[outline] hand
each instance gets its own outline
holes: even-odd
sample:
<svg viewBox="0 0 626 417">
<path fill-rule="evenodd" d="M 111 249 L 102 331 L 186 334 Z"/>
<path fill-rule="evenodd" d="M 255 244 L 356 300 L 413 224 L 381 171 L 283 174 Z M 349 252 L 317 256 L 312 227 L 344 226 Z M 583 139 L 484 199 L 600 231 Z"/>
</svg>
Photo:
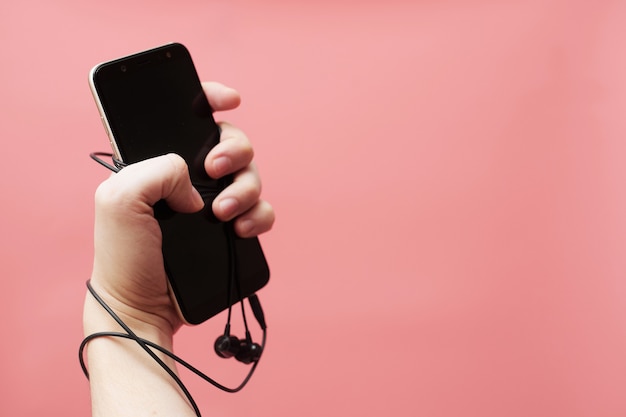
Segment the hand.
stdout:
<svg viewBox="0 0 626 417">
<path fill-rule="evenodd" d="M 170 154 L 130 165 L 101 184 L 96 193 L 95 246 L 94 266 L 91 281 L 93 287 L 108 304 L 139 334 L 165 346 L 171 345 L 171 337 L 182 323 L 170 298 L 161 251 L 161 234 L 159 226 L 153 215 L 152 205 L 164 198 L 173 210 L 186 213 L 200 210 L 204 203 L 190 182 L 186 165 L 180 156 Z M 234 181 L 214 199 L 212 207 L 216 216 L 223 221 L 234 219 L 235 232 L 242 237 L 251 237 L 269 230 L 274 222 L 274 211 L 268 203 L 260 199 L 261 182 L 253 160 L 253 148 L 244 133 L 229 123 L 221 123 L 221 142 L 206 156 L 205 165 L 208 174 L 215 178 L 233 173 Z M 212 108 L 218 111 L 236 108 L 240 102 L 239 93 L 218 83 L 204 83 L 203 87 Z M 110 319 L 88 294 L 86 301 L 84 319 L 85 334 L 112 329 Z"/>
</svg>

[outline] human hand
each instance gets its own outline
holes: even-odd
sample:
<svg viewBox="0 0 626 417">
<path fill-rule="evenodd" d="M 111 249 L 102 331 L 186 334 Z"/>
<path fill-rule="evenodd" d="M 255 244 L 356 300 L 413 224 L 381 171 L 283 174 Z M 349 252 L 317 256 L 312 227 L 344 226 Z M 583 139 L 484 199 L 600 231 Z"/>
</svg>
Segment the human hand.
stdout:
<svg viewBox="0 0 626 417">
<path fill-rule="evenodd" d="M 96 193 L 95 254 L 91 283 L 94 289 L 137 333 L 166 346 L 171 344 L 171 337 L 182 323 L 171 300 L 161 250 L 161 233 L 151 207 L 163 198 L 174 211 L 193 212 L 200 210 L 204 203 L 190 182 L 186 164 L 179 156 L 170 154 L 130 165 L 100 184 Z M 210 151 L 205 160 L 206 172 L 215 179 L 233 173 L 233 183 L 221 192 L 214 201 L 212 207 L 217 218 L 224 221 L 233 220 L 235 231 L 241 237 L 255 236 L 270 229 L 274 220 L 273 208 L 260 198 L 261 182 L 253 158 L 253 148 L 243 132 L 230 124 L 221 122 L 221 142 Z M 240 97 L 236 91 L 217 83 L 205 83 L 203 86 L 211 107 L 217 111 L 233 109 L 239 105 Z M 88 295 L 85 305 L 84 322 L 85 334 L 112 329 L 110 319 Z"/>
</svg>

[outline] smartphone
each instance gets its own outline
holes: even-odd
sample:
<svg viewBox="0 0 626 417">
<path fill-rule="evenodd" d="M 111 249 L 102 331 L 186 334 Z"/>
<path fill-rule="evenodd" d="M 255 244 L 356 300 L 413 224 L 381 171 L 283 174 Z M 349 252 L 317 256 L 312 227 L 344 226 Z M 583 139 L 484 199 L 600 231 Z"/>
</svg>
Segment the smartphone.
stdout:
<svg viewBox="0 0 626 417">
<path fill-rule="evenodd" d="M 174 213 L 164 204 L 155 204 L 155 214 L 162 232 L 162 252 L 170 288 L 181 316 L 187 324 L 199 324 L 260 289 L 269 282 L 269 267 L 257 238 L 228 238 L 233 229 L 229 224 L 220 222 L 213 216 L 210 208 L 213 199 L 228 183 L 227 179 L 216 180 L 209 177 L 204 168 L 204 160 L 208 152 L 220 141 L 220 130 L 213 117 L 212 110 L 204 93 L 189 51 L 180 43 L 172 43 L 97 65 L 90 72 L 90 86 L 110 141 L 115 158 L 124 163 L 129 164 L 168 153 L 177 153 L 187 161 L 191 180 L 205 200 L 205 210 L 191 214 Z M 236 276 L 231 280 L 233 268 Z"/>
</svg>

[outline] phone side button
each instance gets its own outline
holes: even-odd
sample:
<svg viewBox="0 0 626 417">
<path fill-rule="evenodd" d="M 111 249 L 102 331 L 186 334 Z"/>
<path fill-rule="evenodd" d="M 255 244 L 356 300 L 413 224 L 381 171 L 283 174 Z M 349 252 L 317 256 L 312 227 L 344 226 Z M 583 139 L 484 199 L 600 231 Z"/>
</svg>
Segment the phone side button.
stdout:
<svg viewBox="0 0 626 417">
<path fill-rule="evenodd" d="M 101 116 L 100 118 L 104 129 L 108 136 L 109 133 L 108 130 L 104 117 Z"/>
</svg>

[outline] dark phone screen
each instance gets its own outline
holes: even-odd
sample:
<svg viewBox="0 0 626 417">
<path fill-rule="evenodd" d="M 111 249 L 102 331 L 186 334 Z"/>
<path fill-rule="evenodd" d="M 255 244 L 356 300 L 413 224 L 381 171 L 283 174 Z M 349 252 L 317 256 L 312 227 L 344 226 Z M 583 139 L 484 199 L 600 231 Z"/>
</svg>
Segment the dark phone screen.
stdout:
<svg viewBox="0 0 626 417">
<path fill-rule="evenodd" d="M 131 163 L 172 152 L 180 155 L 187 161 L 192 181 L 209 205 L 224 184 L 209 177 L 204 170 L 204 160 L 207 153 L 219 140 L 219 129 L 214 121 L 211 108 L 205 96 L 190 56 L 181 44 L 172 44 L 101 65 L 94 72 L 94 85 L 123 161 Z M 184 318 L 191 324 L 200 323 L 228 307 L 229 255 L 226 226 L 201 213 L 185 214 L 177 213 L 159 218 L 163 239 L 163 255 L 169 280 Z M 237 262 L 237 273 L 242 297 L 252 294 L 266 284 L 269 278 L 269 271 L 258 239 L 237 239 L 235 243 Z M 236 302 L 239 298 L 234 291 L 231 300 Z"/>
</svg>

